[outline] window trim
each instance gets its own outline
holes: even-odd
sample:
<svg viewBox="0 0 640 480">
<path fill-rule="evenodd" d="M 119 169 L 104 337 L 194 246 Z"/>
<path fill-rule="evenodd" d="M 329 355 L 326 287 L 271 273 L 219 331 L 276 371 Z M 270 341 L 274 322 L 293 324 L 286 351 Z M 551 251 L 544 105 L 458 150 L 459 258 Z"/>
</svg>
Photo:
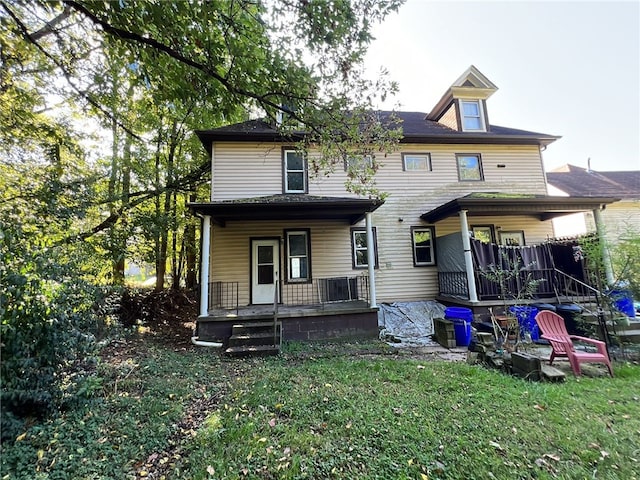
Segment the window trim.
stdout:
<svg viewBox="0 0 640 480">
<path fill-rule="evenodd" d="M 431 153 L 405 152 L 401 153 L 402 161 L 402 167 L 403 171 L 412 172 L 428 172 L 432 171 Z M 406 157 L 426 157 L 426 162 L 427 168 L 423 170 L 424 169 L 408 169 L 406 162 Z"/>
<path fill-rule="evenodd" d="M 484 111 L 483 101 L 476 99 L 460 99 L 459 103 L 460 109 L 460 118 L 462 130 L 464 132 L 486 132 L 486 125 Z M 478 116 L 465 115 L 464 110 L 464 103 L 474 104 L 478 106 Z M 465 118 L 478 118 L 480 124 L 480 128 L 466 128 L 465 123 Z"/>
<path fill-rule="evenodd" d="M 507 246 L 505 241 L 510 237 L 517 237 L 519 244 L 518 246 L 526 246 L 526 242 L 524 232 L 524 230 L 512 230 L 510 231 L 499 231 L 500 245 Z"/>
<path fill-rule="evenodd" d="M 435 232 L 435 226 L 412 226 L 410 229 L 411 235 L 411 239 L 413 262 L 413 267 L 432 267 L 437 265 L 436 255 Z M 430 263 L 418 262 L 416 252 L 416 247 L 414 233 L 418 231 L 429 231 L 430 235 L 431 247 L 430 245 L 432 261 Z M 424 246 L 419 248 L 425 248 Z"/>
<path fill-rule="evenodd" d="M 294 229 L 283 229 L 284 245 L 285 269 L 285 283 L 300 284 L 307 284 L 312 283 L 312 271 L 311 248 L 311 228 L 296 228 Z M 290 263 L 289 240 L 289 235 L 296 233 L 304 233 L 306 237 L 307 257 L 307 277 L 304 278 L 294 279 L 290 277 Z"/>
<path fill-rule="evenodd" d="M 356 263 L 356 252 L 355 237 L 355 233 L 366 233 L 366 227 L 352 227 L 350 230 L 351 256 L 352 262 L 352 268 L 360 270 L 368 268 L 368 264 L 358 266 Z M 374 244 L 374 269 L 378 269 L 379 267 L 377 240 L 377 234 L 376 227 L 372 227 L 373 238 Z"/>
<path fill-rule="evenodd" d="M 302 156 L 295 148 L 289 147 L 282 147 L 282 186 L 284 194 L 304 194 L 308 193 L 308 166 L 306 157 Z M 288 187 L 288 175 L 289 171 L 294 172 L 303 172 L 303 190 L 290 190 Z M 288 170 L 288 153 L 300 155 L 303 161 L 302 170 Z"/>
<path fill-rule="evenodd" d="M 479 224 L 475 225 L 471 225 L 471 230 L 473 234 L 477 230 L 488 230 L 489 232 L 489 243 L 491 243 L 495 244 L 496 242 L 495 230 L 494 225 L 490 224 Z"/>
<path fill-rule="evenodd" d="M 480 182 L 485 180 L 484 175 L 482 162 L 482 158 L 481 154 L 477 153 L 456 153 L 456 163 L 458 175 L 458 181 L 463 182 Z M 480 179 L 463 179 L 461 175 L 460 163 L 460 159 L 464 157 L 476 157 L 478 161 L 478 168 Z"/>
</svg>

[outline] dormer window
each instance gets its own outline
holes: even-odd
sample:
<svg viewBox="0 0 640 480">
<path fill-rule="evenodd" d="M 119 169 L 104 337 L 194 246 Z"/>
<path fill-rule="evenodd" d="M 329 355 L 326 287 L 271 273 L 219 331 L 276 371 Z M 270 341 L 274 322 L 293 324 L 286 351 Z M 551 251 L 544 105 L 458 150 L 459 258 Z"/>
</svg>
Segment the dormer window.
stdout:
<svg viewBox="0 0 640 480">
<path fill-rule="evenodd" d="M 461 110 L 461 116 L 463 131 L 486 131 L 481 103 L 479 100 L 460 100 Z"/>
</svg>

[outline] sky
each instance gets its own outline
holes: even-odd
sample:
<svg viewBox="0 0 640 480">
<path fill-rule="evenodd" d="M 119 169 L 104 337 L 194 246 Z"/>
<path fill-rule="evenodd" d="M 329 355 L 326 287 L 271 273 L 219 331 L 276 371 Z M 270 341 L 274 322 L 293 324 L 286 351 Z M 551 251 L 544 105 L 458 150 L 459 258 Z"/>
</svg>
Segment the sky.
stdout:
<svg viewBox="0 0 640 480">
<path fill-rule="evenodd" d="M 379 107 L 388 110 L 398 101 L 400 110 L 429 112 L 452 83 L 472 64 L 499 88 L 486 102 L 490 124 L 562 136 L 543 152 L 545 168 L 549 170 L 568 163 L 586 168 L 589 157 L 592 170 L 640 170 L 640 0 L 621 2 L 568 2 L 546 1 L 523 2 L 455 1 L 410 0 L 374 30 L 375 41 L 371 44 L 366 66 L 372 73 L 384 66 L 399 85 L 399 94 Z"/>
</svg>

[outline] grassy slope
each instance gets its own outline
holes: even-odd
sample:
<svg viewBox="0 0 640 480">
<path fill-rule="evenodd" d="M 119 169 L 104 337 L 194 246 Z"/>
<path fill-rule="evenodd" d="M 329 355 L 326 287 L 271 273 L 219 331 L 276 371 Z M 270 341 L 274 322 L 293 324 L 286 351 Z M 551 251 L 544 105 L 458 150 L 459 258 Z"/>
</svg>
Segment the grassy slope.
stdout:
<svg viewBox="0 0 640 480">
<path fill-rule="evenodd" d="M 569 378 L 565 384 L 527 383 L 484 368 L 465 364 L 397 359 L 393 357 L 329 356 L 284 357 L 243 361 L 223 361 L 207 350 L 178 351 L 147 344 L 143 354 L 125 355 L 98 369 L 103 379 L 101 394 L 91 405 L 29 429 L 25 438 L 2 447 L 2 478 L 135 478 L 139 476 L 194 479 L 223 478 L 492 478 L 639 478 L 640 464 L 640 367 L 615 364 L 616 378 Z"/>
</svg>

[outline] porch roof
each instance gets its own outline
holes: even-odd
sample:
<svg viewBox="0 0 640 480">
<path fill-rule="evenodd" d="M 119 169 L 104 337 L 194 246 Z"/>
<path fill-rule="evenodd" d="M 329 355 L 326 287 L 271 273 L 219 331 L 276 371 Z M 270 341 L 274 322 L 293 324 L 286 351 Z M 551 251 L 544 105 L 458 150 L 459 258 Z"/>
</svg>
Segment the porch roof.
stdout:
<svg viewBox="0 0 640 480">
<path fill-rule="evenodd" d="M 599 209 L 606 205 L 620 200 L 619 198 L 609 197 L 569 197 L 538 195 L 493 193 L 476 192 L 450 201 L 421 215 L 422 219 L 430 223 L 434 223 L 458 214 L 461 210 L 466 210 L 470 216 L 499 216 L 522 215 L 535 216 L 542 221 L 577 212 Z"/>
<path fill-rule="evenodd" d="M 257 197 L 215 202 L 199 203 L 189 203 L 188 207 L 196 213 L 204 215 L 210 215 L 212 222 L 224 227 L 227 221 L 270 220 L 334 220 L 347 222 L 352 225 L 363 219 L 366 213 L 374 211 L 383 204 L 384 200 L 335 197 L 312 196 L 305 194 L 280 194 L 268 196 Z"/>
</svg>

